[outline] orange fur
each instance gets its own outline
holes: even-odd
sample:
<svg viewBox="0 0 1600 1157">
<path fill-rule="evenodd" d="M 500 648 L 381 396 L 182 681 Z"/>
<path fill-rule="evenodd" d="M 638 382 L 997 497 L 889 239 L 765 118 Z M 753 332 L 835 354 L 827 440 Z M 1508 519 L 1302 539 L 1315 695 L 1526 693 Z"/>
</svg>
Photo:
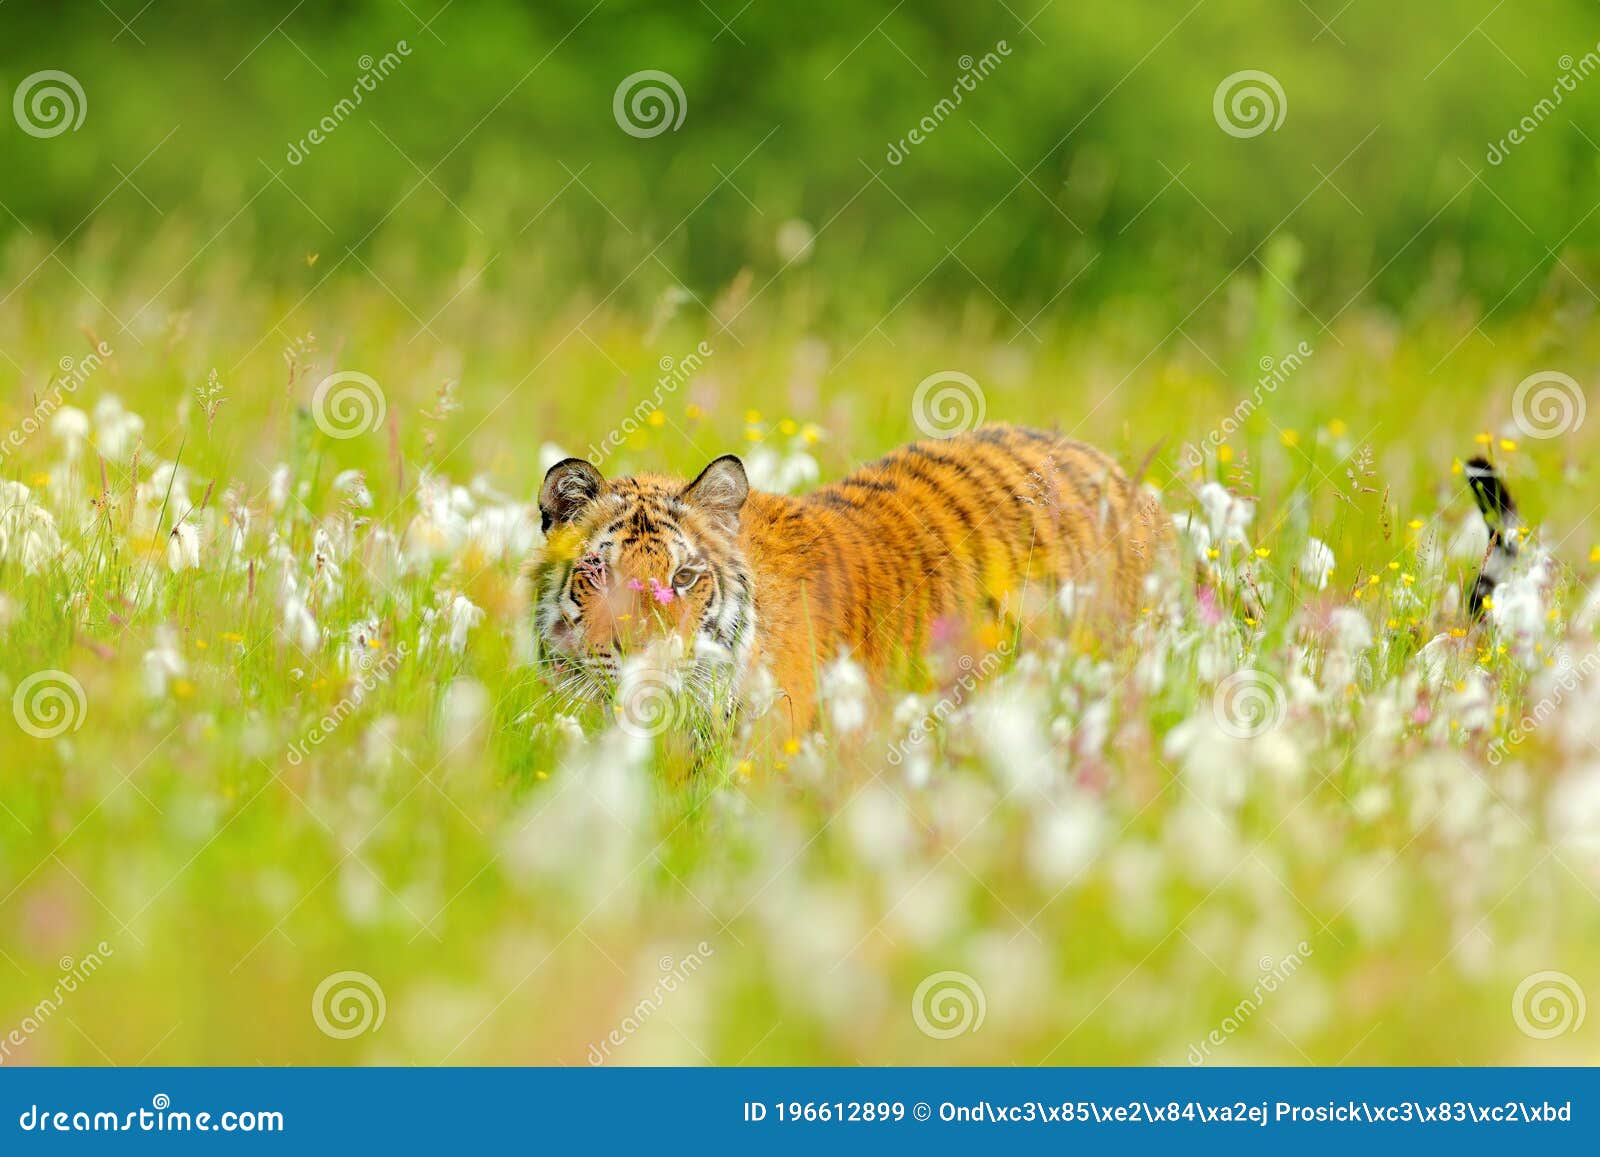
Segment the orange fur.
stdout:
<svg viewBox="0 0 1600 1157">
<path fill-rule="evenodd" d="M 794 730 L 809 729 L 815 714 L 817 670 L 843 652 L 878 676 L 919 652 L 937 623 L 1014 613 L 1022 591 L 1072 582 L 1098 607 L 1124 618 L 1137 610 L 1145 577 L 1158 555 L 1170 549 L 1173 528 L 1158 504 L 1100 451 L 1054 434 L 1008 425 L 991 425 L 947 439 L 912 443 L 809 495 L 794 497 L 748 491 L 738 459 L 721 458 L 692 483 L 652 475 L 604 482 L 588 464 L 570 460 L 551 469 L 540 499 L 553 545 L 534 564 L 540 638 L 558 654 L 603 664 L 641 636 L 675 631 L 691 642 L 699 631 L 711 650 L 726 642 L 737 688 L 753 669 L 767 668 L 787 697 Z M 661 591 L 697 572 L 702 576 L 662 602 Z M 746 609 L 752 626 L 742 635 L 737 620 Z M 728 629 L 708 630 L 712 618 Z M 591 585 L 584 571 L 603 576 Z"/>
</svg>

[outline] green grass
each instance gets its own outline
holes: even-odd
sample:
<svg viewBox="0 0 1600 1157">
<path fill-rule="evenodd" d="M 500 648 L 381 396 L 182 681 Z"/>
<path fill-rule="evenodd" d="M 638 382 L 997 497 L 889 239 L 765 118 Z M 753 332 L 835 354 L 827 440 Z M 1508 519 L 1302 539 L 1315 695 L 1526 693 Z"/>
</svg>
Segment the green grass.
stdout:
<svg viewBox="0 0 1600 1157">
<path fill-rule="evenodd" d="M 662 304 L 651 316 L 546 292 L 522 265 L 437 285 L 377 256 L 371 278 L 301 263 L 300 285 L 268 293 L 223 253 L 185 274 L 117 272 L 97 299 L 51 266 L 0 317 L 0 425 L 20 427 L 65 357 L 114 350 L 67 402 L 86 411 L 111 394 L 144 420 L 142 437 L 106 459 L 39 431 L 0 463 L 57 525 L 62 545 L 27 574 L 16 534 L 0 560 L 0 690 L 8 701 L 34 672 L 67 672 L 84 703 L 63 735 L 36 739 L 0 712 L 0 1040 L 103 940 L 104 963 L 4 1057 L 8 1063 L 581 1063 L 648 998 L 643 1026 L 607 1051 L 619 1063 L 1178 1063 L 1258 994 L 1213 1063 L 1573 1062 L 1591 1059 L 1592 1029 L 1543 1041 L 1518 1031 L 1512 995 L 1529 974 L 1556 969 L 1593 988 L 1600 862 L 1571 824 L 1595 822 L 1584 682 L 1498 764 L 1488 746 L 1549 689 L 1553 663 L 1596 646 L 1579 613 L 1593 571 L 1595 426 L 1536 441 L 1510 426 L 1512 387 L 1535 369 L 1584 375 L 1600 353 L 1581 304 L 1554 297 L 1520 315 L 1485 318 L 1456 305 L 1404 320 L 1352 308 L 1325 331 L 1268 279 L 1239 278 L 1180 333 L 1116 315 L 1037 324 L 1037 341 L 996 308 L 823 322 L 826 288 L 799 271 L 766 293 Z M 899 690 L 871 701 L 861 730 L 828 727 L 793 754 L 726 749 L 688 786 L 669 784 L 647 748 L 616 730 L 567 724 L 531 666 L 519 547 L 496 551 L 420 523 L 419 482 L 473 484 L 472 512 L 525 520 L 548 458 L 600 442 L 700 340 L 714 352 L 604 466 L 694 472 L 719 453 L 790 442 L 783 421 L 815 422 L 824 479 L 915 435 L 910 396 L 929 373 L 960 369 L 981 383 L 989 418 L 1058 426 L 1140 463 L 1172 512 L 1197 512 L 1197 487 L 1218 480 L 1254 505 L 1248 545 L 1189 569 L 1125 637 L 1092 637 L 1037 607 L 1019 620 L 1017 654 L 901 765 L 885 758 L 910 724 Z M 1476 517 L 1453 462 L 1477 450 L 1485 432 L 1556 567 L 1537 631 L 1520 636 L 1465 622 L 1460 595 L 1476 564 L 1445 549 Z M 359 438 L 329 438 L 308 412 L 316 384 L 333 371 L 361 371 L 381 385 L 388 419 Z M 311 1009 L 319 983 L 345 969 L 374 977 L 387 1002 L 382 1028 L 342 1040 L 320 1031 Z M 984 994 L 982 1027 L 944 1040 L 918 1029 L 913 994 L 939 971 L 965 972 Z M 1250 740 L 1217 731 L 1216 683 L 1244 664 L 1282 694 L 1279 725 Z M 1314 352 L 1197 471 L 1178 462 L 1255 389 L 1261 357 L 1281 358 L 1304 339 Z M 179 269 L 199 240 L 171 233 L 152 241 L 147 270 Z M 178 517 L 198 531 L 199 567 L 171 570 L 167 539 Z M 1321 592 L 1294 565 L 1313 535 L 1337 560 Z M 1372 645 L 1339 653 L 1331 623 L 1349 607 L 1371 628 Z M 457 595 L 484 612 L 456 651 L 449 640 Z M 317 626 L 315 639 L 285 615 L 286 575 Z M 946 655 L 921 691 L 928 711 L 954 676 Z M 1442 634 L 1448 661 L 1428 680 L 1419 649 Z M 214 368 L 223 400 L 210 421 L 198 396 Z M 691 953 L 697 964 L 657 1000 L 651 991 Z M 41 255 L 16 251 L 3 281 L 16 283 Z M 1292 953 L 1300 962 L 1264 996 L 1257 986 Z M 347 470 L 362 470 L 372 505 L 356 504 Z"/>
</svg>

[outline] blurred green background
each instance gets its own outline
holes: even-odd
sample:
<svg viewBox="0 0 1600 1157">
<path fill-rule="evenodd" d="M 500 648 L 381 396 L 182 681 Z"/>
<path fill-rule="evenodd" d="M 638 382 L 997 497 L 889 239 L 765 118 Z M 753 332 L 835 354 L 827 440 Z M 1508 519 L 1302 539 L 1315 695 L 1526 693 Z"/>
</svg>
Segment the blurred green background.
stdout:
<svg viewBox="0 0 1600 1157">
<path fill-rule="evenodd" d="M 1600 85 L 1579 79 L 1558 110 L 1497 166 L 1486 155 L 1600 38 L 1600 16 L 1592 3 L 1428 0 L 1399 6 L 1329 0 L 1091 6 L 1056 3 L 767 3 L 497 2 L 155 3 L 12 3 L 0 10 L 0 85 L 8 92 L 35 70 L 64 69 L 82 82 L 89 108 L 69 147 L 0 125 L 0 244 L 28 247 L 93 244 L 106 265 L 136 260 L 152 234 L 185 227 L 251 256 L 256 279 L 287 279 L 305 252 L 365 259 L 398 238 L 421 269 L 442 275 L 494 254 L 484 286 L 521 286 L 534 313 L 558 290 L 646 302 L 673 281 L 707 300 L 744 269 L 761 285 L 785 264 L 775 232 L 793 218 L 821 234 L 800 281 L 829 284 L 817 311 L 878 317 L 906 298 L 922 306 L 975 300 L 1025 321 L 1113 303 L 1173 326 L 1276 234 L 1303 246 L 1294 292 L 1325 322 L 1357 298 L 1405 309 L 1424 295 L 1473 298 L 1488 312 L 1523 303 L 1556 282 L 1595 281 L 1591 249 L 1600 229 Z M 680 81 L 688 106 L 680 128 L 645 140 L 618 130 L 612 96 L 622 78 L 643 69 L 663 69 Z M 1212 96 L 1223 77 L 1248 68 L 1275 76 L 1288 106 L 1280 128 L 1243 140 L 1218 130 Z M 298 166 L 287 153 L 358 84 L 364 57 L 380 58 L 404 40 L 411 54 Z M 963 58 L 980 58 L 1004 40 L 1011 51 L 899 165 L 886 154 L 959 83 Z"/>
</svg>

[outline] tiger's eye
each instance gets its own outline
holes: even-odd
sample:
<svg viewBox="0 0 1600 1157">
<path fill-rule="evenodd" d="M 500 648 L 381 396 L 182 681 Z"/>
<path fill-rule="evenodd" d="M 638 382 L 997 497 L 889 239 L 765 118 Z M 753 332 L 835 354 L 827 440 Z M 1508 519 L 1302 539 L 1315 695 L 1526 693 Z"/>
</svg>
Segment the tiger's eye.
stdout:
<svg viewBox="0 0 1600 1157">
<path fill-rule="evenodd" d="M 682 567 L 672 577 L 671 584 L 674 590 L 683 594 L 693 588 L 700 579 L 704 572 L 698 568 Z"/>
</svg>

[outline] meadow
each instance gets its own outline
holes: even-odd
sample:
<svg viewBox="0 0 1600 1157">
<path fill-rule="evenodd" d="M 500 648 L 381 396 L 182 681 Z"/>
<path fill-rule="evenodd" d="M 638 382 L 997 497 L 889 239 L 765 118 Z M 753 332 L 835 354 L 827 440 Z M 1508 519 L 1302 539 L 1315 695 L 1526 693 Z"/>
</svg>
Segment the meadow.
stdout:
<svg viewBox="0 0 1600 1157">
<path fill-rule="evenodd" d="M 895 16 L 878 38 L 842 5 L 766 75 L 790 29 L 760 11 L 707 27 L 501 6 L 422 19 L 379 5 L 206 34 L 212 51 L 192 54 L 179 18 L 156 10 L 115 47 L 6 6 L 35 46 L 3 75 L 71 63 L 89 95 L 81 133 L 7 138 L 0 192 L 0 1064 L 1584 1064 L 1596 1058 L 1585 993 L 1600 985 L 1600 478 L 1585 385 L 1600 363 L 1590 205 L 1600 186 L 1592 97 L 1578 98 L 1493 171 L 1477 155 L 1536 100 L 1558 50 L 1585 51 L 1578 15 L 1401 36 L 1358 6 L 1337 31 L 1389 54 L 1380 86 L 1298 12 L 1239 27 L 1220 12 L 1083 29 L 1083 14 Z M 546 468 L 573 453 L 612 473 L 697 470 L 736 451 L 759 487 L 803 492 L 909 440 L 984 419 L 1055 428 L 1115 453 L 1178 521 L 1181 558 L 1122 631 L 1090 630 L 1065 594 L 1019 591 L 1005 621 L 880 690 L 829 656 L 820 729 L 779 752 L 732 740 L 687 781 L 667 772 L 664 733 L 559 695 L 537 668 L 521 566 L 542 541 L 535 499 Z M 1465 608 L 1488 541 L 1462 472 L 1474 454 L 1496 462 L 1527 517 L 1519 570 L 1479 622 Z M 1282 50 L 1290 119 L 1257 140 L 1228 132 L 1210 104 L 1219 77 Z M 690 93 L 684 127 L 645 140 L 611 104 L 619 78 L 663 59 Z M 1006 36 L 1005 61 L 898 162 L 880 156 Z M 374 54 L 411 38 L 364 108 L 307 137 Z M 1537 77 L 1504 72 L 1505 47 Z"/>
<path fill-rule="evenodd" d="M 1252 344 L 1269 302 L 1241 297 L 1233 324 L 1157 352 L 1097 327 L 1052 329 L 1036 342 L 979 311 L 944 329 L 911 318 L 854 351 L 786 327 L 789 308 L 755 306 L 735 331 L 661 305 L 653 333 L 602 309 L 523 328 L 495 295 L 461 294 L 449 327 L 490 338 L 468 365 L 410 353 L 408 310 L 354 289 L 297 309 L 236 283 L 113 337 L 70 330 L 71 280 L 51 278 L 8 318 L 1 345 L 29 366 L 76 360 L 82 378 L 5 459 L 5 728 L 3 1008 L 38 1025 L 7 1058 L 38 1062 L 982 1062 L 1185 1061 L 1194 1046 L 1216 1063 L 1572 1061 L 1575 1039 L 1525 1036 L 1511 1000 L 1523 978 L 1549 969 L 1580 978 L 1596 944 L 1592 702 L 1594 502 L 1575 439 L 1529 439 L 1508 416 L 1522 365 L 1592 363 L 1592 341 L 1555 306 L 1494 329 L 1475 374 L 1499 387 L 1473 409 L 1417 382 L 1455 340 L 1449 329 L 1404 333 L 1367 314 L 1325 330 L 1288 315 Z M 956 366 L 980 384 L 987 414 L 1078 432 L 1147 467 L 1185 532 L 1185 564 L 1125 638 L 1077 633 L 1058 607 L 1032 607 L 991 655 L 941 655 L 921 684 L 876 698 L 847 678 L 834 681 L 822 730 L 784 758 L 755 763 L 734 745 L 686 786 L 655 773 L 654 739 L 597 714 L 575 718 L 536 674 L 520 564 L 540 539 L 534 496 L 544 467 L 642 408 L 604 467 L 692 470 L 732 448 L 770 485 L 804 486 L 920 433 L 909 400 L 920 379 Z M 1533 601 L 1476 626 L 1462 606 L 1486 539 L 1459 472 L 1463 455 L 1493 453 L 1530 515 Z M 35 1008 L 90 953 L 104 962 L 45 1016 Z M 1256 367 L 1259 347 L 1296 353 L 1281 384 Z M 711 352 L 680 385 L 662 367 L 703 343 Z M 326 1034 L 336 1011 L 379 1024 L 351 1039 Z M 356 365 L 381 391 L 347 380 L 316 399 L 321 382 Z M 136 310 L 144 287 L 130 284 L 105 311 Z"/>
</svg>

